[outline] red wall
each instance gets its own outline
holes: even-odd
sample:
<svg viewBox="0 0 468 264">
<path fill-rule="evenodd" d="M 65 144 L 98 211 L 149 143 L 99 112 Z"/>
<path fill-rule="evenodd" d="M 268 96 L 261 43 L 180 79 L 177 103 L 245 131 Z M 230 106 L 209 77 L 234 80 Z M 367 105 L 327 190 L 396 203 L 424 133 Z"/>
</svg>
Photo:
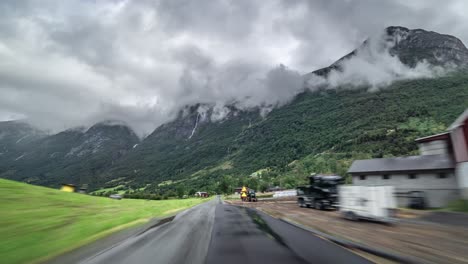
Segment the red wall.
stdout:
<svg viewBox="0 0 468 264">
<path fill-rule="evenodd" d="M 467 150 L 468 148 L 468 119 L 467 117 L 463 123 L 463 130 L 465 138 L 465 146 Z"/>
<path fill-rule="evenodd" d="M 451 132 L 451 135 L 456 162 L 467 162 L 468 160 L 468 117 L 463 123 L 463 125 L 458 127 Z"/>
</svg>

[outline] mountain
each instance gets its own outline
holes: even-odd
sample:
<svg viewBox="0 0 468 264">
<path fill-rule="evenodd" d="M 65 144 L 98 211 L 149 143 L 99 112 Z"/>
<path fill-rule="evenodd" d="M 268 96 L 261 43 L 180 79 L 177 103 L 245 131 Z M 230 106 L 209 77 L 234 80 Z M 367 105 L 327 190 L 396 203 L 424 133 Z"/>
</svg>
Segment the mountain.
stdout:
<svg viewBox="0 0 468 264">
<path fill-rule="evenodd" d="M 4 164 L 10 162 L 10 159 L 19 160 L 24 157 L 23 155 L 24 151 L 28 148 L 34 148 L 37 141 L 47 135 L 45 133 L 33 127 L 26 123 L 19 121 L 6 121 L 4 122 L 0 122 L 0 164 Z"/>
<path fill-rule="evenodd" d="M 44 136 L 37 138 L 21 149 L 17 149 L 15 155 L 6 155 L 0 167 L 0 176 L 7 178 L 24 181 L 37 184 L 51 186 L 57 186 L 63 183 L 88 184 L 92 184 L 100 181 L 98 175 L 111 166 L 114 161 L 120 158 L 139 142 L 138 138 L 130 128 L 122 124 L 111 121 L 105 121 L 97 124 L 88 129 L 80 128 L 67 130 L 51 136 Z M 1 122 L 0 127 L 6 125 Z"/>
<path fill-rule="evenodd" d="M 190 132 L 195 126 L 195 115 L 190 115 L 158 128 L 152 135 L 138 146 L 139 151 L 133 151 L 110 170 L 109 176 L 122 178 L 118 185 L 137 187 L 146 187 L 146 191 L 161 192 L 183 186 L 187 189 L 199 189 L 218 190 L 220 182 L 227 180 L 231 186 L 239 186 L 246 182 L 251 186 L 264 184 L 273 185 L 281 185 L 292 188 L 312 172 L 323 173 L 337 172 L 343 175 L 354 158 L 397 156 L 417 153 L 418 149 L 414 139 L 444 131 L 453 120 L 468 107 L 468 76 L 463 72 L 440 78 L 412 80 L 397 82 L 383 90 L 371 93 L 364 89 L 356 90 L 330 90 L 319 92 L 304 92 L 288 105 L 275 109 L 264 118 L 252 112 L 247 112 L 222 122 L 206 121 L 189 139 Z M 184 129 L 180 124 L 188 124 Z M 176 138 L 177 133 L 184 137 Z"/>
<path fill-rule="evenodd" d="M 313 74 L 321 76 L 326 76 L 333 70 L 341 71 L 344 62 L 356 56 L 360 53 L 367 52 L 373 48 L 372 44 L 384 49 L 388 48 L 390 55 L 398 57 L 402 63 L 410 67 L 415 67 L 418 62 L 426 61 L 430 64 L 436 66 L 468 66 L 468 50 L 460 39 L 450 35 L 440 34 L 436 32 L 419 29 L 410 29 L 399 26 L 392 26 L 385 29 L 383 36 L 377 36 L 377 39 L 368 38 L 361 46 L 341 58 L 328 67 L 316 70 L 307 75 Z"/>
<path fill-rule="evenodd" d="M 345 85 L 331 89 L 304 90 L 288 104 L 274 109 L 265 116 L 260 109 L 239 109 L 234 106 L 226 106 L 226 111 L 221 114 L 213 105 L 199 104 L 185 107 L 174 120 L 158 127 L 148 136 L 140 141 L 126 125 L 115 122 L 102 122 L 88 129 L 75 129 L 48 136 L 16 123 L 0 123 L 0 148 L 5 149 L 0 157 L 0 177 L 24 181 L 42 185 L 55 186 L 63 182 L 79 184 L 89 184 L 92 190 L 104 188 L 109 191 L 140 192 L 165 194 L 180 189 L 190 193 L 199 190 L 226 192 L 231 188 L 245 184 L 258 189 L 279 185 L 290 188 L 302 183 L 311 172 L 345 174 L 352 160 L 358 158 L 398 156 L 418 153 L 414 138 L 441 132 L 461 113 L 468 107 L 468 77 L 465 67 L 468 62 L 468 51 L 461 41 L 454 37 L 420 29 L 412 30 L 401 27 L 389 27 L 378 41 L 390 55 L 398 58 L 409 70 L 423 60 L 430 65 L 452 69 L 446 75 L 435 78 L 424 78 L 399 80 L 371 92 L 364 84 L 358 87 Z M 325 76 L 333 70 L 340 71 L 343 63 L 368 50 L 376 48 L 369 38 L 359 47 L 330 66 L 310 73 Z M 24 144 L 14 144 L 24 135 L 36 135 Z M 8 132 L 11 126 L 23 127 L 23 134 Z"/>
<path fill-rule="evenodd" d="M 28 145 L 30 143 L 46 135 L 45 133 L 39 130 L 24 122 L 18 121 L 6 121 L 4 122 L 0 122 L 0 153 L 5 154 L 11 151 L 15 150 L 20 146 Z"/>
<path fill-rule="evenodd" d="M 243 111 L 230 106 L 229 113 L 223 120 L 215 121 L 216 117 L 212 107 L 205 105 L 196 105 L 185 108 L 175 120 L 159 127 L 134 148 L 131 153 L 122 159 L 106 173 L 110 179 L 117 176 L 126 178 L 120 182 L 124 184 L 139 183 L 149 184 L 157 182 L 182 180 L 195 173 L 218 162 L 224 157 L 235 151 L 232 147 L 234 139 L 254 124 L 262 120 L 258 110 L 250 111 Z"/>
</svg>

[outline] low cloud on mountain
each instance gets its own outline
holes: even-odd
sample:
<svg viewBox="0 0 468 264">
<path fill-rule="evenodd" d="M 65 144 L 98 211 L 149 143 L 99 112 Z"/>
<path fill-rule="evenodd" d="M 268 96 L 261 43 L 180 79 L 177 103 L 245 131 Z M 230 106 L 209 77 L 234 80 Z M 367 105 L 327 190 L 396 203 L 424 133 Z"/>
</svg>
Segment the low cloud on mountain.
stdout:
<svg viewBox="0 0 468 264">
<path fill-rule="evenodd" d="M 411 28 L 422 28 L 456 36 L 468 43 L 468 25 L 464 12 L 468 7 L 465 1 L 388 1 L 352 0 L 340 2 L 323 0 L 315 1 L 194 1 L 182 0 L 160 1 L 51 1 L 10 1 L 0 3 L 0 114 L 2 120 L 26 118 L 39 127 L 56 131 L 75 126 L 84 125 L 107 119 L 118 119 L 128 122 L 141 136 L 174 117 L 183 105 L 198 103 L 210 103 L 216 105 L 219 119 L 227 113 L 223 105 L 235 103 L 240 107 L 262 106 L 266 109 L 288 102 L 302 87 L 301 75 L 329 65 L 361 44 L 363 40 L 389 25 L 401 25 Z M 393 80 L 385 67 L 393 67 L 399 75 L 408 73 L 395 60 L 385 56 L 384 70 L 363 59 L 345 63 L 345 74 L 338 77 L 331 75 L 326 81 L 335 85 L 349 80 L 357 83 L 367 78 L 352 70 L 365 67 L 375 79 L 366 79 L 373 86 Z M 422 67 L 416 74 L 425 74 Z"/>
<path fill-rule="evenodd" d="M 420 61 L 413 67 L 406 65 L 396 56 L 391 54 L 391 50 L 395 44 L 395 39 L 389 39 L 383 31 L 372 36 L 360 47 L 356 51 L 354 55 L 339 61 L 335 64 L 338 68 L 331 70 L 327 75 L 311 74 L 306 75 L 306 86 L 311 90 L 316 90 L 319 88 L 325 88 L 332 89 L 337 87 L 354 88 L 358 87 L 369 86 L 371 91 L 376 90 L 389 85 L 394 81 L 420 78 L 430 78 L 444 75 L 456 66 L 449 63 L 443 66 L 430 64 L 427 60 Z"/>
</svg>

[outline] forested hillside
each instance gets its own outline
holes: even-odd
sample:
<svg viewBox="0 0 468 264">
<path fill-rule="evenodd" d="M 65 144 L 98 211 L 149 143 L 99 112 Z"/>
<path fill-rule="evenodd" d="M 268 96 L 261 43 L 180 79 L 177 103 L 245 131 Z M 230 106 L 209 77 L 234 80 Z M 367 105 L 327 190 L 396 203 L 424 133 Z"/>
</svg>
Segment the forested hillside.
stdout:
<svg viewBox="0 0 468 264">
<path fill-rule="evenodd" d="M 87 130 L 74 129 L 48 136 L 23 124 L 3 123 L 1 166 L 1 177 L 55 187 L 66 181 L 78 185 L 89 184 L 91 190 L 103 189 L 107 192 L 164 194 L 177 192 L 187 194 L 201 189 L 216 192 L 226 192 L 236 186 L 247 184 L 253 188 L 264 189 L 273 186 L 290 188 L 302 183 L 310 173 L 334 173 L 345 174 L 353 159 L 416 154 L 418 149 L 413 139 L 443 131 L 468 105 L 468 75 L 463 71 L 439 78 L 400 81 L 376 91 L 369 92 L 367 87 L 343 87 L 299 94 L 290 104 L 275 109 L 263 118 L 258 110 L 244 111 L 231 107 L 228 115 L 222 120 L 212 120 L 212 109 L 204 112 L 199 111 L 203 104 L 190 107 L 174 121 L 163 125 L 141 141 L 125 125 L 100 123 Z"/>
<path fill-rule="evenodd" d="M 140 139 L 127 127 L 121 124 L 112 122 L 101 122 L 88 129 L 79 128 L 67 130 L 54 135 L 46 136 L 30 129 L 25 131 L 23 136 L 9 144 L 10 140 L 6 138 L 0 138 L 0 145 L 3 149 L 0 162 L 0 177 L 12 179 L 45 186 L 57 187 L 64 183 L 73 183 L 79 185 L 90 184 L 95 186 L 100 174 L 112 166 L 113 162 L 127 153 Z M 20 133 L 17 127 L 25 127 L 23 123 L 16 123 L 15 127 L 10 134 L 3 133 L 7 135 Z"/>
<path fill-rule="evenodd" d="M 120 162 L 107 177 L 120 178 L 118 184 L 114 181 L 111 185 L 119 185 L 122 191 L 128 186 L 145 187 L 148 192 L 164 192 L 181 188 L 187 191 L 201 188 L 213 191 L 222 191 L 247 182 L 256 188 L 278 185 L 290 188 L 302 182 L 309 173 L 345 173 L 353 158 L 378 157 L 417 154 L 417 146 L 414 139 L 443 131 L 468 105 L 468 76 L 462 72 L 441 78 L 397 82 L 378 91 L 370 92 L 364 86 L 360 89 L 344 88 L 303 93 L 288 105 L 274 110 L 263 119 L 255 113 L 244 112 L 223 122 L 207 122 L 188 140 L 189 133 L 178 139 L 176 135 L 182 128 L 181 124 L 186 121 L 193 128 L 196 113 L 163 126 L 142 142 L 145 147 Z"/>
</svg>

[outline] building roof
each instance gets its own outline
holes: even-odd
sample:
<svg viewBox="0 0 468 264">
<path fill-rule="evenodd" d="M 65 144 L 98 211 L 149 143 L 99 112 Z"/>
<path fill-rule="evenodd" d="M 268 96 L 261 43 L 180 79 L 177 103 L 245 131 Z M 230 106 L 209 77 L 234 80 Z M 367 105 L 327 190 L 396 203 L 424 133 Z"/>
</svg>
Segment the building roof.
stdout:
<svg viewBox="0 0 468 264">
<path fill-rule="evenodd" d="M 342 177 L 338 175 L 334 174 L 319 174 L 317 175 L 313 175 L 309 176 L 309 178 L 313 178 L 315 180 L 321 179 L 326 180 L 338 180 L 342 179 Z"/>
<path fill-rule="evenodd" d="M 397 172 L 414 171 L 437 170 L 455 169 L 455 164 L 452 158 L 448 155 L 444 154 L 438 155 L 427 155 L 403 157 L 360 160 L 354 161 L 347 173 L 355 174 L 360 173 L 387 172 Z"/>
<path fill-rule="evenodd" d="M 441 133 L 424 137 L 419 138 L 415 140 L 416 142 L 420 143 L 433 141 L 440 140 L 445 140 L 449 139 L 450 135 L 450 132 L 443 132 L 445 133 Z"/>
<path fill-rule="evenodd" d="M 458 128 L 456 127 L 462 126 L 465 120 L 468 119 L 468 107 L 449 127 L 448 130 L 452 130 Z"/>
</svg>

